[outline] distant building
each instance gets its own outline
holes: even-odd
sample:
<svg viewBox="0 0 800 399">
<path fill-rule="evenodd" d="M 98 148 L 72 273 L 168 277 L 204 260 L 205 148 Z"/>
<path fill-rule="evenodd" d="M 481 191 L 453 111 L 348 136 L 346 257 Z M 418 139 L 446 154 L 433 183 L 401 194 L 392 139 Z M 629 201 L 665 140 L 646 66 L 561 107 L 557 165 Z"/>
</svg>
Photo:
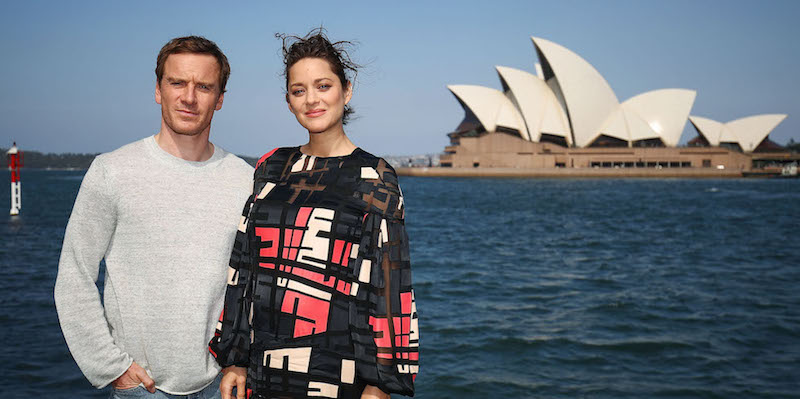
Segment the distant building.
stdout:
<svg viewBox="0 0 800 399">
<path fill-rule="evenodd" d="M 787 115 L 757 115 L 723 124 L 712 120 L 689 115 L 696 96 L 693 90 L 670 88 L 645 92 L 620 103 L 612 89 L 598 71 L 582 58 L 564 47 L 544 39 L 531 37 L 540 62 L 536 66 L 537 74 L 502 66 L 495 67 L 503 90 L 471 85 L 449 85 L 449 89 L 464 109 L 466 115 L 454 132 L 448 134 L 451 142 L 440 158 L 441 167 L 543 168 L 710 168 L 749 171 L 753 163 L 753 153 L 762 153 L 759 157 L 773 160 L 786 158 L 785 149 L 767 139 L 769 134 Z M 678 145 L 688 118 L 699 133 L 685 148 Z"/>
<path fill-rule="evenodd" d="M 419 155 L 412 155 L 408 156 L 396 155 L 388 155 L 383 157 L 389 164 L 396 168 L 411 168 L 434 167 L 439 166 L 439 154 L 423 154 Z"/>
</svg>

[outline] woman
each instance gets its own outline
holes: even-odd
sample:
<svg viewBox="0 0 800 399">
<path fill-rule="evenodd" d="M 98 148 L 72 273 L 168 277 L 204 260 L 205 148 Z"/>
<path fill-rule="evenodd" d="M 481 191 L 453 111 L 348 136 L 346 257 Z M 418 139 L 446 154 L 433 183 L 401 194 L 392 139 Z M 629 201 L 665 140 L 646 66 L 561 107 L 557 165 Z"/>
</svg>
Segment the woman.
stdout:
<svg viewBox="0 0 800 399">
<path fill-rule="evenodd" d="M 231 259 L 225 305 L 217 332 L 209 347 L 223 369 L 224 376 L 220 387 L 224 399 L 231 398 L 231 388 L 237 387 L 237 397 L 243 398 L 244 384 L 249 398 L 329 397 L 334 398 L 388 398 L 391 392 L 414 396 L 413 381 L 418 368 L 418 330 L 404 220 L 403 198 L 393 168 L 385 161 L 353 145 L 342 129 L 352 111 L 347 104 L 352 96 L 352 82 L 347 73 L 355 74 L 357 67 L 342 48 L 347 42 L 331 43 L 320 28 L 303 37 L 283 38 L 288 108 L 309 134 L 309 142 L 299 147 L 277 148 L 260 158 L 254 174 L 254 192 L 245 206 Z"/>
</svg>

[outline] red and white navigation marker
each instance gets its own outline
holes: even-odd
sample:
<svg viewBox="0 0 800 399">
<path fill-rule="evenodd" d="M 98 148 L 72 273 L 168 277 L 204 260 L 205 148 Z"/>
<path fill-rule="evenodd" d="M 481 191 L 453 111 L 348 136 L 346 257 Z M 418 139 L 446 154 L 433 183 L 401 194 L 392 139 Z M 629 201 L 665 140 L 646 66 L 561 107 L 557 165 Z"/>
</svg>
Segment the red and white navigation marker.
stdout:
<svg viewBox="0 0 800 399">
<path fill-rule="evenodd" d="M 9 169 L 11 172 L 11 202 L 10 215 L 18 215 L 21 208 L 21 192 L 20 169 L 22 166 L 22 152 L 18 151 L 15 141 L 11 148 L 7 151 L 8 165 Z"/>
</svg>

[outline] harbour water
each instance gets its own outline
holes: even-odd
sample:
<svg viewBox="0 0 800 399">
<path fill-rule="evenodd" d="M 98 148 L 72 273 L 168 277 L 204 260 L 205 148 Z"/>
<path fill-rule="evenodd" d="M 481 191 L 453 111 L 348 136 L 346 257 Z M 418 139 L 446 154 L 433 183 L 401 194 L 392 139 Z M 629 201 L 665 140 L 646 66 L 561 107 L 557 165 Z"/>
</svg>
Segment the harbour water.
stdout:
<svg viewBox="0 0 800 399">
<path fill-rule="evenodd" d="M 453 179 L 405 177 L 401 179 L 407 207 L 406 221 L 412 247 L 412 260 L 421 331 L 421 371 L 416 381 L 418 398 L 800 398 L 800 241 L 800 180 L 584 179 Z M 109 392 L 91 388 L 72 360 L 58 326 L 52 294 L 63 233 L 83 172 L 24 170 L 22 214 L 0 224 L 0 318 L 4 347 L 0 354 L 0 398 L 106 398 Z M 4 189 L 0 205 L 9 204 L 9 192 Z M 0 182 L 9 182 L 8 171 L 0 173 Z"/>
</svg>

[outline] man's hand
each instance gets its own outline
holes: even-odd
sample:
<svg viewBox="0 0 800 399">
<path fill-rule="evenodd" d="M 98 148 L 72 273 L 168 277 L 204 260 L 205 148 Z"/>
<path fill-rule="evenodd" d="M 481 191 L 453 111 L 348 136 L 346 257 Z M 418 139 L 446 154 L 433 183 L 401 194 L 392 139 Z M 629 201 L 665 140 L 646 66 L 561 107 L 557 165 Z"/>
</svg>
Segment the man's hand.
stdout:
<svg viewBox="0 0 800 399">
<path fill-rule="evenodd" d="M 220 390 L 222 399 L 245 399 L 246 392 L 245 387 L 247 371 L 247 368 L 232 366 L 222 369 L 223 376 L 220 385 Z M 233 386 L 237 388 L 237 394 L 235 398 L 232 395 Z"/>
<path fill-rule="evenodd" d="M 389 399 L 390 395 L 384 392 L 380 389 L 374 386 L 367 385 L 361 395 L 361 399 Z"/>
<path fill-rule="evenodd" d="M 155 384 L 154 382 L 143 368 L 136 363 L 133 362 L 126 372 L 110 384 L 116 389 L 128 389 L 136 387 L 141 383 L 151 393 L 155 393 Z"/>
</svg>

